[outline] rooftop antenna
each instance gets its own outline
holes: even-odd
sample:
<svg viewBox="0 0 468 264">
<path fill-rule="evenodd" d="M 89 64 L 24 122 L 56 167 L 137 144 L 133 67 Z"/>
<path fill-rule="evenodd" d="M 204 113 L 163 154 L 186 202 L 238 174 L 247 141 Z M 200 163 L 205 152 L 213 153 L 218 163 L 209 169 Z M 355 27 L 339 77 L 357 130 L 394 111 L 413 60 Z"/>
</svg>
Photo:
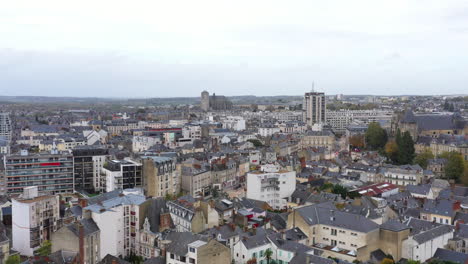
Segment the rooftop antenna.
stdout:
<svg viewBox="0 0 468 264">
<path fill-rule="evenodd" d="M 314 80 L 312 83 L 312 90 L 311 91 L 312 93 L 315 92 L 314 85 Z"/>
</svg>

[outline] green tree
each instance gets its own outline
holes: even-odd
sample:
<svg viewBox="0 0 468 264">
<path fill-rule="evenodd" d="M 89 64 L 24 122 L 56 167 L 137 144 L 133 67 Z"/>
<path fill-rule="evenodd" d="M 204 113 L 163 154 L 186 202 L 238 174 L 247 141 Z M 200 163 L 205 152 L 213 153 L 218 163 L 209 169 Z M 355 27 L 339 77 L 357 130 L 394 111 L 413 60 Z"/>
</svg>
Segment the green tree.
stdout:
<svg viewBox="0 0 468 264">
<path fill-rule="evenodd" d="M 407 264 L 420 264 L 420 261 L 413 260 L 409 260 L 408 259 Z"/>
<path fill-rule="evenodd" d="M 424 151 L 416 156 L 414 160 L 414 163 L 419 165 L 423 168 L 426 169 L 428 165 L 428 160 L 435 158 L 431 150 L 429 149 L 425 149 Z"/>
<path fill-rule="evenodd" d="M 344 200 L 348 194 L 348 192 L 347 188 L 341 185 L 337 184 L 335 185 L 334 185 L 332 189 L 332 193 L 341 195 L 341 196 Z"/>
<path fill-rule="evenodd" d="M 47 240 L 45 241 L 44 241 L 40 247 L 35 251 L 35 255 L 40 256 L 47 256 L 51 254 L 52 246 L 51 242 Z"/>
<path fill-rule="evenodd" d="M 382 149 L 385 145 L 388 139 L 387 134 L 385 130 L 381 128 L 380 124 L 375 122 L 373 122 L 369 124 L 369 125 L 365 135 L 366 144 L 370 149 L 375 150 Z"/>
<path fill-rule="evenodd" d="M 8 264 L 19 264 L 21 262 L 20 257 L 17 253 L 16 255 L 10 255 L 7 259 L 5 263 Z"/>
<path fill-rule="evenodd" d="M 259 147 L 263 146 L 262 142 L 260 140 L 256 139 L 248 139 L 247 141 L 252 143 L 255 147 Z"/>
<path fill-rule="evenodd" d="M 267 260 L 267 264 L 270 264 L 271 259 L 273 254 L 272 250 L 268 248 L 264 253 L 266 260 Z"/>
<path fill-rule="evenodd" d="M 460 183 L 465 172 L 465 162 L 461 154 L 457 152 L 445 152 L 440 155 L 440 156 L 447 159 L 447 163 L 445 167 L 445 174 L 446 178 L 455 180 Z"/>
<path fill-rule="evenodd" d="M 414 158 L 415 152 L 414 143 L 410 134 L 408 131 L 405 131 L 401 137 L 400 144 L 398 147 L 399 151 L 397 152 L 399 153 L 398 158 L 398 163 L 401 164 L 412 164 Z"/>
</svg>

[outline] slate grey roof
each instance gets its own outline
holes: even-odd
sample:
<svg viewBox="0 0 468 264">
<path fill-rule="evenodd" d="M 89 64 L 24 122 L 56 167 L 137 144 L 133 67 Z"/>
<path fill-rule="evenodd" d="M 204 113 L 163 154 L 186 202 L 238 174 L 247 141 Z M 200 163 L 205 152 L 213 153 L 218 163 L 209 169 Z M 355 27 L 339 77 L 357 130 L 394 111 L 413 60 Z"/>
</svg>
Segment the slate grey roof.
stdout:
<svg viewBox="0 0 468 264">
<path fill-rule="evenodd" d="M 202 234 L 205 234 L 212 238 L 215 238 L 219 240 L 219 236 L 222 240 L 226 240 L 229 239 L 233 237 L 239 236 L 243 234 L 243 230 L 237 226 L 235 225 L 221 225 L 223 226 L 215 227 L 207 230 Z"/>
<path fill-rule="evenodd" d="M 441 248 L 438 248 L 435 253 L 433 257 L 433 258 L 438 259 L 444 261 L 450 261 L 456 263 L 466 263 L 466 262 L 468 259 L 468 254 L 453 251 Z"/>
<path fill-rule="evenodd" d="M 165 199 L 161 197 L 160 197 L 153 199 L 149 199 L 144 203 L 149 205 L 148 206 L 147 208 L 144 212 L 142 216 L 140 216 L 140 224 L 140 228 L 143 228 L 143 225 L 145 218 L 149 218 L 148 219 L 150 226 L 150 231 L 154 233 L 160 232 L 160 219 L 161 213 L 169 212 L 168 211 Z"/>
<path fill-rule="evenodd" d="M 167 245 L 167 252 L 173 253 L 180 256 L 184 256 L 188 253 L 188 249 L 187 245 L 198 240 L 204 241 L 206 242 L 207 241 L 207 237 L 199 234 L 194 234 L 190 232 L 172 232 L 167 235 L 166 240 L 170 240 L 172 242 Z"/>
<path fill-rule="evenodd" d="M 420 244 L 421 244 L 433 239 L 448 233 L 453 232 L 454 228 L 453 226 L 445 225 L 441 225 L 431 229 L 423 232 L 413 236 L 413 239 L 419 243 Z"/>
<path fill-rule="evenodd" d="M 131 264 L 131 263 L 117 257 L 113 256 L 109 254 L 108 254 L 98 263 L 101 264 Z"/>
<path fill-rule="evenodd" d="M 143 264 L 166 264 L 166 259 L 164 257 L 160 256 L 158 257 L 156 257 L 150 258 L 144 261 Z"/>
<path fill-rule="evenodd" d="M 289 263 L 290 264 L 335 264 L 336 262 L 334 260 L 317 256 L 304 253 L 301 253 L 294 256 Z"/>
<path fill-rule="evenodd" d="M 383 229 L 391 231 L 397 232 L 408 229 L 410 228 L 406 225 L 395 219 L 391 219 L 381 225 L 380 228 Z"/>
<path fill-rule="evenodd" d="M 378 229 L 379 225 L 363 216 L 340 211 L 331 209 L 320 205 L 310 205 L 312 206 L 307 206 L 296 209 L 297 211 L 303 218 L 307 224 L 312 225 L 321 224 L 333 226 L 354 231 L 366 233 Z"/>
<path fill-rule="evenodd" d="M 424 204 L 422 212 L 441 215 L 446 216 L 453 217 L 455 213 L 454 209 L 453 208 L 453 203 L 455 202 L 445 199 L 435 200 L 427 199 Z"/>
<path fill-rule="evenodd" d="M 279 249 L 287 251 L 294 253 L 305 253 L 313 249 L 309 247 L 295 241 L 284 239 L 282 238 L 282 234 L 278 233 L 275 233 L 268 236 L 268 239 L 278 247 Z"/>
<path fill-rule="evenodd" d="M 85 210 L 89 210 L 95 213 L 101 213 L 114 207 L 122 205 L 137 205 L 141 204 L 146 200 L 145 196 L 132 194 L 122 195 L 119 194 L 117 197 L 113 197 L 109 199 L 105 200 L 100 200 L 100 202 L 92 204 L 84 208 Z"/>
<path fill-rule="evenodd" d="M 458 227 L 459 227 L 457 232 L 455 236 L 458 237 L 468 239 L 468 224 L 459 224 Z"/>
<path fill-rule="evenodd" d="M 270 243 L 270 242 L 267 237 L 267 234 L 265 233 L 257 233 L 256 235 L 248 237 L 244 237 L 242 238 L 242 242 L 247 249 L 251 249 L 259 247 Z"/>
<path fill-rule="evenodd" d="M 92 218 L 85 218 L 80 221 L 81 225 L 83 225 L 84 235 L 87 236 L 96 232 L 100 231 L 99 228 Z M 79 237 L 79 228 L 77 224 L 75 223 L 73 223 L 67 226 L 67 228 L 71 231 L 78 237 Z"/>
<path fill-rule="evenodd" d="M 408 185 L 406 186 L 406 190 L 413 194 L 426 195 L 428 195 L 431 189 L 431 185 L 427 184 L 423 184 L 419 185 Z"/>
</svg>

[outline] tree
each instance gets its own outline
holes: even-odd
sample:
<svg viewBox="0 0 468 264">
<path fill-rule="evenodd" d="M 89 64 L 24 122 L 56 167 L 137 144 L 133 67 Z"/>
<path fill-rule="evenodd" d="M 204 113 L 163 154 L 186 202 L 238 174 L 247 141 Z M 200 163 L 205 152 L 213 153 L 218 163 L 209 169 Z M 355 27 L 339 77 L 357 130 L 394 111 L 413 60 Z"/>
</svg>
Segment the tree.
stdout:
<svg viewBox="0 0 468 264">
<path fill-rule="evenodd" d="M 354 135 L 349 138 L 349 144 L 353 147 L 360 148 L 364 148 L 365 144 L 365 140 L 363 136 L 359 134 L 355 135 Z"/>
<path fill-rule="evenodd" d="M 465 172 L 465 162 L 461 154 L 457 152 L 445 152 L 440 155 L 440 156 L 447 159 L 447 163 L 445 167 L 445 174 L 446 178 L 455 180 L 458 182 L 460 182 Z"/>
<path fill-rule="evenodd" d="M 20 264 L 21 262 L 20 257 L 17 253 L 16 255 L 10 255 L 7 259 L 5 263 L 6 264 Z"/>
<path fill-rule="evenodd" d="M 394 264 L 394 260 L 390 258 L 384 258 L 381 262 L 381 264 Z"/>
<path fill-rule="evenodd" d="M 264 253 L 264 255 L 267 260 L 267 264 L 270 264 L 271 259 L 273 254 L 272 250 L 268 248 Z"/>
<path fill-rule="evenodd" d="M 387 157 L 388 158 L 395 164 L 398 163 L 398 146 L 396 142 L 394 141 L 388 141 L 385 146 L 384 150 Z"/>
<path fill-rule="evenodd" d="M 334 185 L 332 189 L 332 193 L 336 194 L 340 194 L 343 199 L 346 199 L 346 197 L 348 193 L 348 192 L 347 188 L 341 185 L 337 184 L 335 185 Z"/>
<path fill-rule="evenodd" d="M 35 255 L 40 256 L 47 256 L 51 254 L 52 245 L 50 241 L 46 240 L 47 241 L 44 241 L 42 245 L 35 251 Z"/>
<path fill-rule="evenodd" d="M 387 141 L 387 134 L 385 130 L 381 128 L 380 124 L 375 122 L 371 122 L 373 123 L 370 123 L 366 132 L 365 137 L 366 143 L 369 148 L 375 150 L 382 149 L 385 145 Z"/>
<path fill-rule="evenodd" d="M 413 260 L 409 260 L 408 259 L 407 264 L 420 264 L 420 261 Z"/>
<path fill-rule="evenodd" d="M 402 136 L 400 142 L 398 146 L 399 151 L 397 152 L 399 153 L 398 158 L 398 163 L 401 164 L 412 164 L 414 158 L 415 152 L 414 143 L 410 134 L 408 131 L 405 131 Z"/>
<path fill-rule="evenodd" d="M 260 140 L 256 139 L 248 139 L 247 141 L 252 143 L 255 147 L 259 147 L 263 146 L 262 142 Z"/>
<path fill-rule="evenodd" d="M 414 163 L 419 165 L 423 168 L 426 169 L 428 164 L 428 160 L 435 158 L 431 150 L 429 149 L 425 149 L 424 151 L 416 156 L 414 160 Z"/>
</svg>

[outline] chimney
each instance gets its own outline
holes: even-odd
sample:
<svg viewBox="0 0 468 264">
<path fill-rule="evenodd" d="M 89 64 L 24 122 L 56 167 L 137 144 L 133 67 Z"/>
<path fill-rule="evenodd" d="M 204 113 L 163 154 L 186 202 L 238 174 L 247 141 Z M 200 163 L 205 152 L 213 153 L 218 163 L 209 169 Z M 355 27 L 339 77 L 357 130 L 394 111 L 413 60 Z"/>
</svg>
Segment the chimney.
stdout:
<svg viewBox="0 0 468 264">
<path fill-rule="evenodd" d="M 80 254 L 79 259 L 79 264 L 84 264 L 85 262 L 84 257 L 85 259 L 85 252 L 84 247 L 85 249 L 84 240 L 84 236 L 85 236 L 84 232 L 84 228 L 80 221 L 76 224 L 78 225 L 79 233 L 79 256 Z"/>
<path fill-rule="evenodd" d="M 256 235 L 257 231 L 257 229 L 255 225 L 253 225 L 252 230 L 252 234 L 255 235 Z"/>
<path fill-rule="evenodd" d="M 282 231 L 281 234 L 281 239 L 286 240 L 286 235 L 284 231 Z"/>
<path fill-rule="evenodd" d="M 171 218 L 169 213 L 162 213 L 160 214 L 160 218 L 159 231 L 161 232 L 170 228 L 171 222 Z"/>
<path fill-rule="evenodd" d="M 333 221 L 335 220 L 334 211 L 335 210 L 330 210 L 330 220 Z"/>
</svg>

